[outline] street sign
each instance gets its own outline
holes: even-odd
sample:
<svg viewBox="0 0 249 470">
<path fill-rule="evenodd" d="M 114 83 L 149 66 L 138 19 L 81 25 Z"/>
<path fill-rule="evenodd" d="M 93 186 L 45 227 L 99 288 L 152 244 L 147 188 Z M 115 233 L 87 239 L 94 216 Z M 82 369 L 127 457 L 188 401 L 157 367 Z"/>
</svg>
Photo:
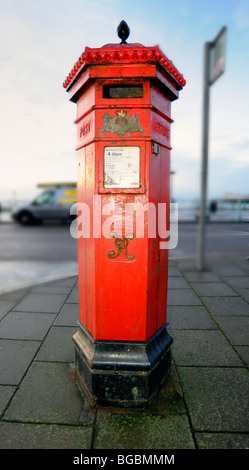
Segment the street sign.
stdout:
<svg viewBox="0 0 249 470">
<path fill-rule="evenodd" d="M 223 27 L 217 35 L 213 42 L 210 45 L 210 71 L 209 84 L 212 85 L 220 76 L 224 72 L 225 68 L 226 46 L 227 31 L 227 27 Z"/>
</svg>

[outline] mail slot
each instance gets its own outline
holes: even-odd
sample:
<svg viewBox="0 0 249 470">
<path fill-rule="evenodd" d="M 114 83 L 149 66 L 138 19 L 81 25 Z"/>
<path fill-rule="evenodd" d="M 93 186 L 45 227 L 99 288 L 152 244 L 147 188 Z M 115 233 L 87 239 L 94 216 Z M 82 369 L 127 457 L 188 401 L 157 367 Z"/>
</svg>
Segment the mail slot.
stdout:
<svg viewBox="0 0 249 470">
<path fill-rule="evenodd" d="M 141 85 L 136 85 L 132 86 L 126 85 L 104 85 L 103 88 L 103 98 L 117 99 L 121 99 L 126 98 L 126 99 L 137 98 L 142 98 L 143 96 L 143 86 Z"/>
<path fill-rule="evenodd" d="M 75 372 L 81 391 L 93 402 L 106 403 L 124 406 L 140 406 L 150 402 L 155 395 L 170 366 L 172 339 L 167 331 L 166 307 L 167 299 L 168 251 L 160 248 L 161 239 L 157 229 L 158 205 L 165 204 L 167 213 L 165 229 L 169 230 L 170 184 L 170 151 L 171 103 L 178 98 L 179 92 L 185 84 L 183 76 L 162 52 L 158 46 L 146 47 L 140 44 L 129 44 L 119 31 L 128 31 L 128 27 L 123 21 L 118 29 L 122 44 L 108 44 L 100 48 L 86 48 L 64 82 L 69 97 L 77 106 L 76 124 L 77 128 L 78 205 L 84 204 L 91 218 L 90 237 L 78 237 L 79 293 L 79 329 L 73 338 L 75 346 Z"/>
</svg>

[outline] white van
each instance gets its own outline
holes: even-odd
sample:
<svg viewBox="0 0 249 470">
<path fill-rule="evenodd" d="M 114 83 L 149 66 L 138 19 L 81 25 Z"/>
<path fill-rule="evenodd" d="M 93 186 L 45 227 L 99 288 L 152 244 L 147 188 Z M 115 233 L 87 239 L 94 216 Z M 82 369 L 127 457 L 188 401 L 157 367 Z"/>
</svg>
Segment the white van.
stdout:
<svg viewBox="0 0 249 470">
<path fill-rule="evenodd" d="M 27 225 L 37 223 L 41 223 L 45 221 L 69 222 L 72 218 L 70 215 L 70 209 L 72 205 L 77 202 L 77 190 L 76 183 L 42 183 L 37 186 L 40 188 L 44 188 L 44 191 L 39 194 L 34 201 L 29 204 L 17 208 L 12 214 L 13 219 L 23 225 Z"/>
</svg>

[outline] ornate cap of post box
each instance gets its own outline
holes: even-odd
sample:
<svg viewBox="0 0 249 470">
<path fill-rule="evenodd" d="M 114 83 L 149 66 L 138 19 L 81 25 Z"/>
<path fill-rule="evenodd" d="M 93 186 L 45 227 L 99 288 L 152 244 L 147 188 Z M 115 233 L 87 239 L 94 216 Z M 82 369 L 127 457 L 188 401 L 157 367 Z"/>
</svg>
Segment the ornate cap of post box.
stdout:
<svg viewBox="0 0 249 470">
<path fill-rule="evenodd" d="M 130 32 L 129 26 L 127 24 L 124 20 L 122 20 L 119 25 L 117 29 L 118 35 L 122 41 L 121 40 L 121 44 L 126 44 L 126 40 L 129 36 Z"/>
<path fill-rule="evenodd" d="M 118 35 L 122 40 L 121 44 L 107 44 L 99 48 L 92 48 L 86 47 L 84 51 L 79 58 L 66 78 L 63 84 L 64 88 L 68 89 L 72 84 L 84 68 L 89 64 L 97 64 L 104 65 L 114 63 L 148 62 L 160 63 L 170 77 L 176 82 L 180 89 L 185 86 L 186 82 L 183 76 L 168 57 L 162 52 L 158 45 L 151 47 L 146 47 L 141 44 L 135 43 L 129 44 L 125 42 L 129 35 L 129 27 L 123 20 L 118 27 Z"/>
</svg>

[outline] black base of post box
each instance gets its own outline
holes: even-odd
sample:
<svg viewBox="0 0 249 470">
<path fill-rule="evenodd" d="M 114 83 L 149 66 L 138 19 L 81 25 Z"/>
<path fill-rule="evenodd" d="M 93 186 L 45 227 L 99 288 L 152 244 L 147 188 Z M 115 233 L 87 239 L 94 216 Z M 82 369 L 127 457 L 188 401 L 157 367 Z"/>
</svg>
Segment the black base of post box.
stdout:
<svg viewBox="0 0 249 470">
<path fill-rule="evenodd" d="M 96 340 L 80 322 L 79 329 L 73 337 L 75 345 L 75 359 L 74 372 L 76 381 L 83 396 L 89 400 L 91 405 L 99 404 L 126 407 L 140 407 L 149 404 L 157 394 L 161 383 L 168 373 L 171 363 L 171 345 L 174 339 L 167 333 L 166 324 L 162 327 L 146 342 L 133 342 L 105 340 Z"/>
</svg>

